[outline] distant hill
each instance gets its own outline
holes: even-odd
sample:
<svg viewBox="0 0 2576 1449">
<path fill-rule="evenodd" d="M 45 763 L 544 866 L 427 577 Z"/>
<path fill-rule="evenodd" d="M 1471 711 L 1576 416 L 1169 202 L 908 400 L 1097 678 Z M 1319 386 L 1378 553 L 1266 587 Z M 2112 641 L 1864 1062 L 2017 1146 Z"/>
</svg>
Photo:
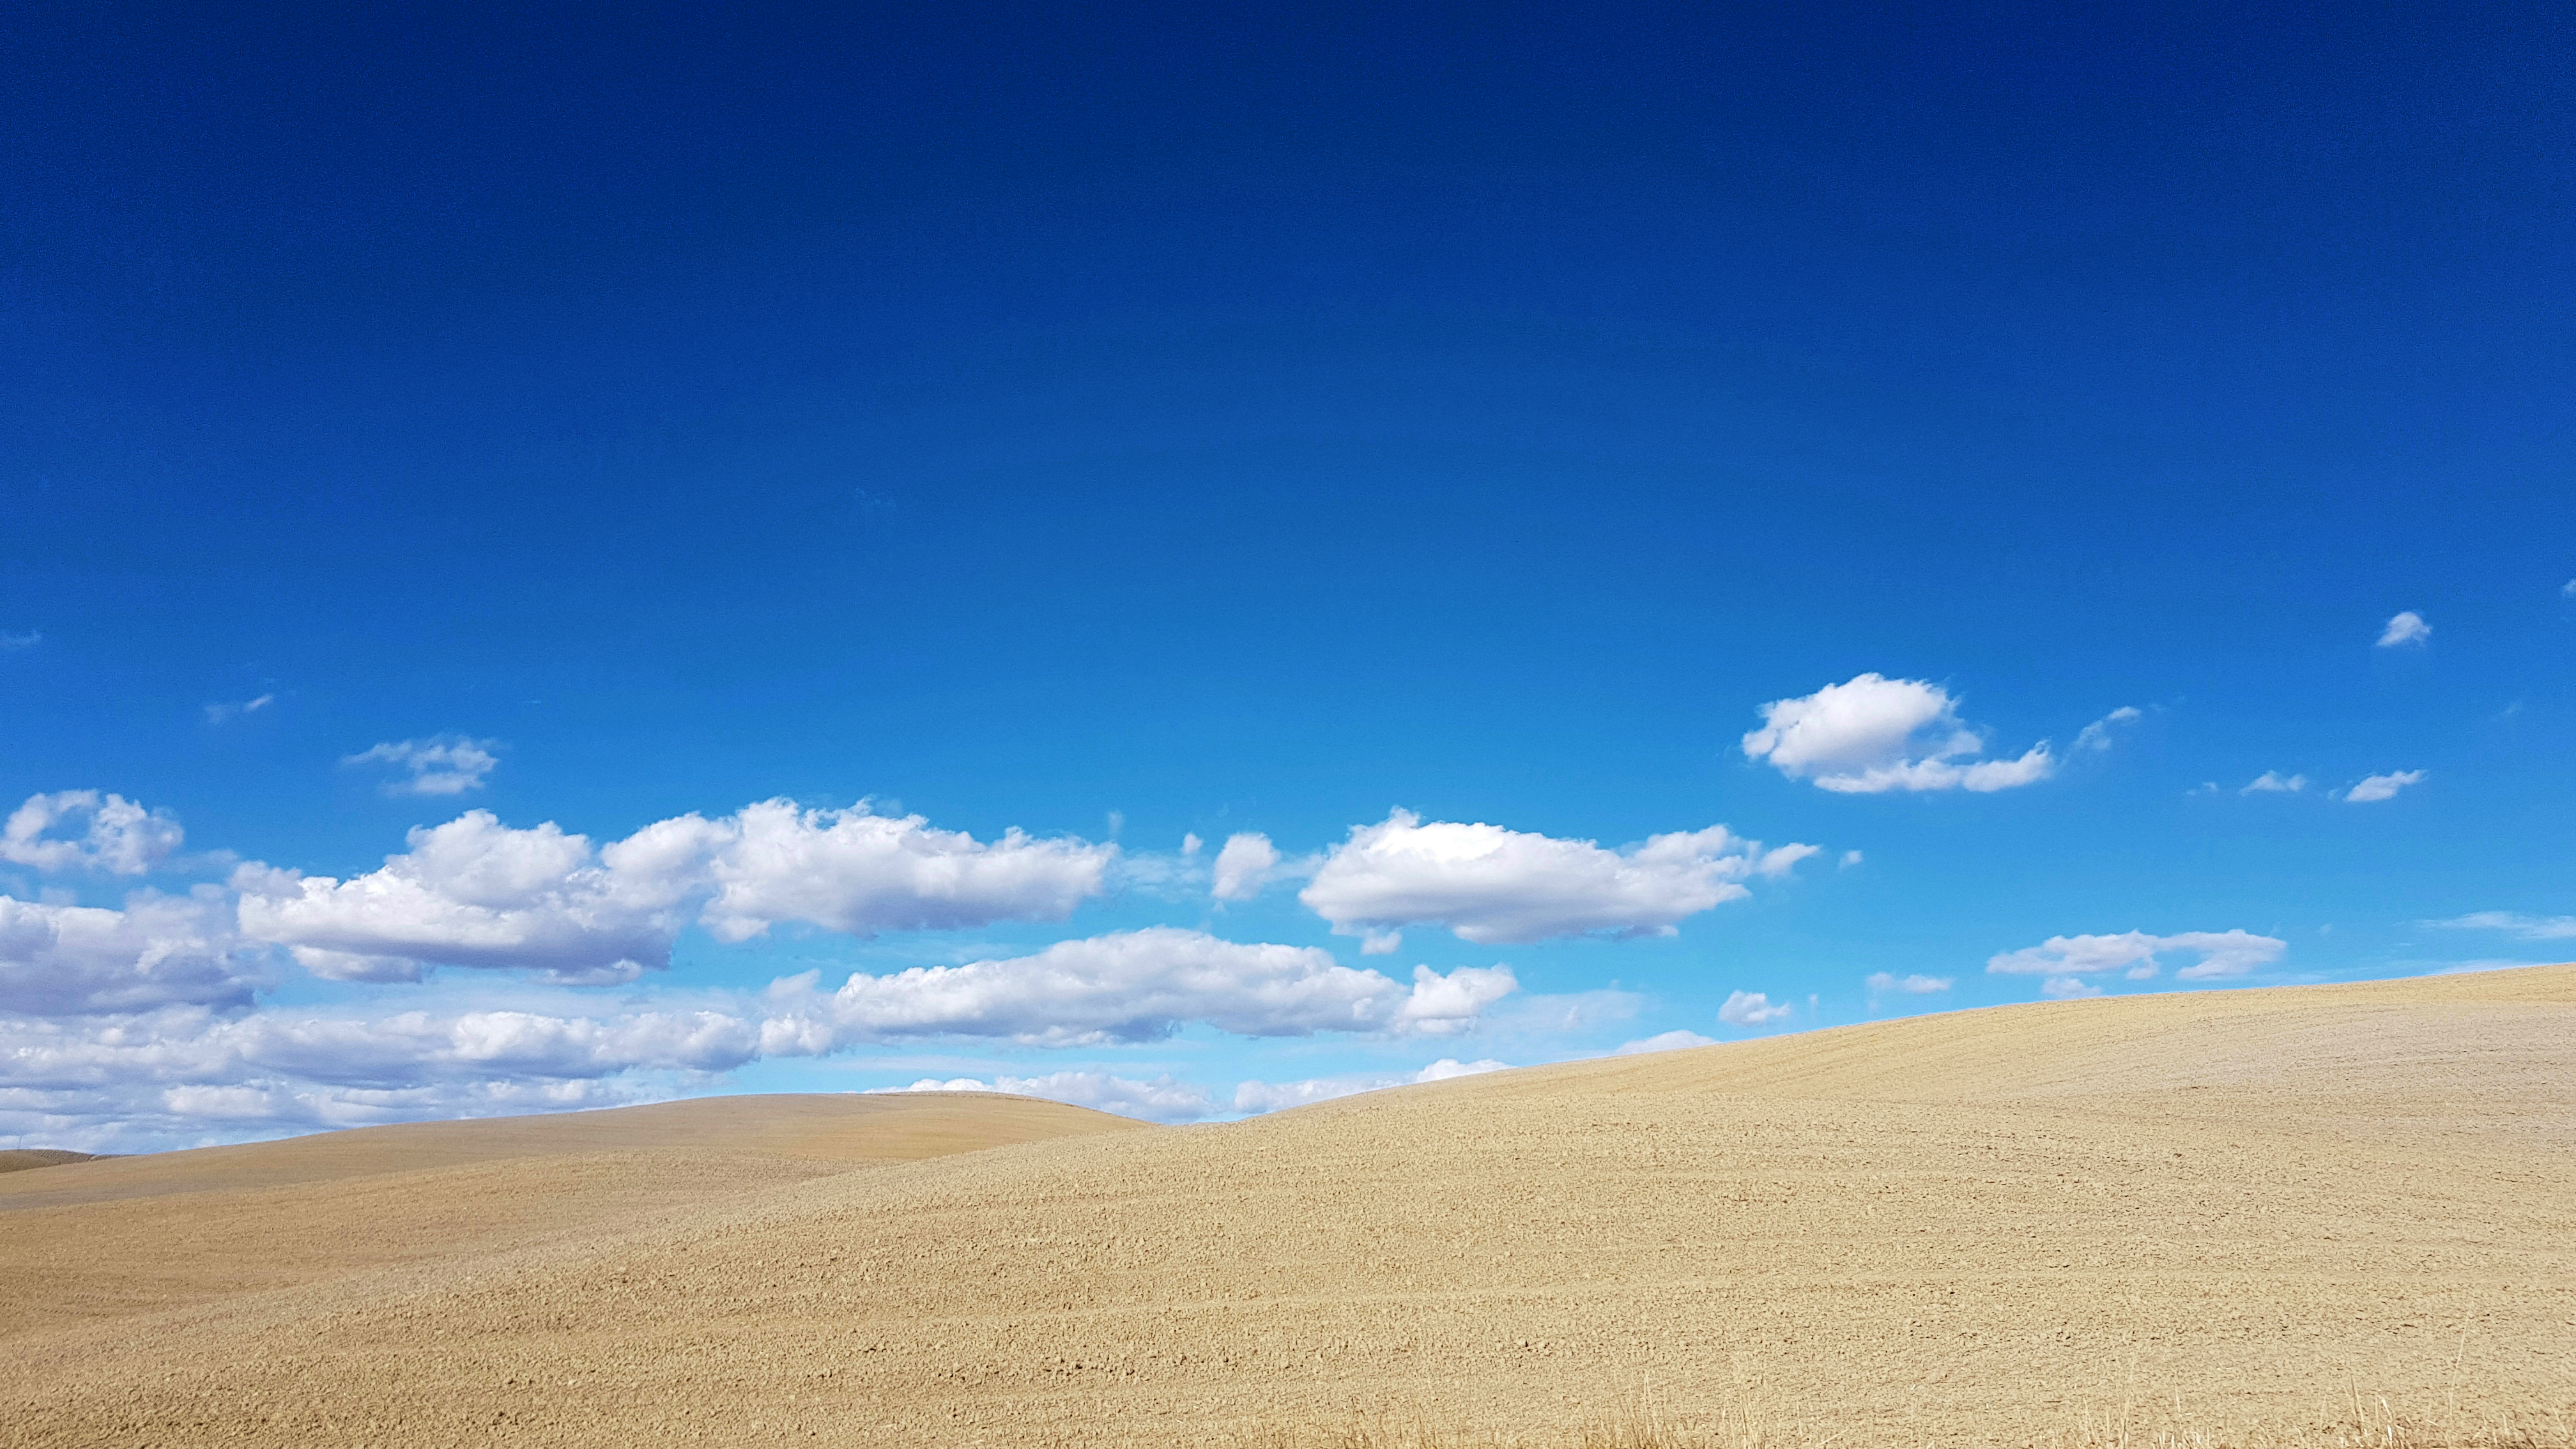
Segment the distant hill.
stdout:
<svg viewBox="0 0 2576 1449">
<path fill-rule="evenodd" d="M 72 1163 L 99 1160 L 95 1155 L 60 1149 L 0 1149 L 0 1174 Z"/>
</svg>

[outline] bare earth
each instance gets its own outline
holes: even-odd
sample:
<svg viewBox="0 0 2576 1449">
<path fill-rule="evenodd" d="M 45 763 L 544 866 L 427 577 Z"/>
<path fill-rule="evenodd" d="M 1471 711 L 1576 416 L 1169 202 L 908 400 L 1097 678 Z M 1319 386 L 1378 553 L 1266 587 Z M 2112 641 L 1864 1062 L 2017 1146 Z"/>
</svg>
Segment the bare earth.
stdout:
<svg viewBox="0 0 2576 1449">
<path fill-rule="evenodd" d="M 1534 1443 L 1650 1397 L 1682 1425 L 1746 1413 L 1790 1443 L 2064 1443 L 2119 1412 L 2229 1439 L 2327 1440 L 2358 1394 L 2432 1435 L 2564 1443 L 2576 1418 L 2576 965 L 2364 985 L 2151 996 L 1982 1010 L 1648 1057 L 1574 1064 L 1385 1092 L 1222 1127 L 1140 1129 L 1076 1109 L 1004 1097 L 742 1098 L 575 1116 L 389 1129 L 0 1175 L 0 1444 L 1225 1445 L 1392 1412 Z"/>
</svg>

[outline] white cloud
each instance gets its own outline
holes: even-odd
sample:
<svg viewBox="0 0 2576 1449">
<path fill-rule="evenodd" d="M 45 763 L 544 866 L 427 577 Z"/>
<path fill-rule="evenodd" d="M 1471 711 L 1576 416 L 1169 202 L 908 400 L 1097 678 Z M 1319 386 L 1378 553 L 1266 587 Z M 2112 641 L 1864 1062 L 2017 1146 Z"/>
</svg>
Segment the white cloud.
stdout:
<svg viewBox="0 0 2576 1449">
<path fill-rule="evenodd" d="M 2304 791 L 2310 782 L 2306 776 L 2296 774 L 2285 777 L 2277 771 L 2267 771 L 2237 791 L 2241 796 L 2256 793 L 2295 793 Z"/>
<path fill-rule="evenodd" d="M 2064 1000 L 2098 997 L 2104 994 L 2104 988 L 2072 976 L 2051 976 L 2044 979 L 2041 986 L 2041 994 L 2049 999 Z"/>
<path fill-rule="evenodd" d="M 388 781 L 381 788 L 388 795 L 447 796 L 480 788 L 499 761 L 489 750 L 498 741 L 444 735 L 435 737 L 382 743 L 342 759 L 343 766 L 386 764 L 409 772 L 407 776 Z"/>
<path fill-rule="evenodd" d="M 2397 613 L 2388 620 L 2374 647 L 2392 648 L 2424 644 L 2431 636 L 2433 629 L 2420 614 L 2410 610 Z"/>
<path fill-rule="evenodd" d="M 203 707 L 206 720 L 209 725 L 221 725 L 233 719 L 269 708 L 275 703 L 275 694 L 263 694 L 250 700 L 237 702 L 211 703 Z"/>
<path fill-rule="evenodd" d="M 535 969 L 567 982 L 614 983 L 667 965 L 671 944 L 702 900 L 701 919 L 720 940 L 743 941 L 779 922 L 805 922 L 865 937 L 884 930 L 955 929 L 1010 919 L 1059 919 L 1100 886 L 1115 847 L 1027 837 L 1015 831 L 990 844 L 930 827 L 919 816 L 885 817 L 864 810 L 805 811 L 775 799 L 714 822 L 693 814 L 666 819 L 600 848 L 550 822 L 525 830 L 504 826 L 489 811 L 475 810 L 444 825 L 409 832 L 410 852 L 388 857 L 382 869 L 345 881 L 246 864 L 234 876 L 245 935 L 289 947 L 307 970 L 338 979 L 413 980 L 435 966 Z"/>
<path fill-rule="evenodd" d="M 1092 1070 L 1065 1070 L 1033 1077 L 998 1075 L 989 1082 L 973 1078 L 940 1079 L 926 1078 L 902 1088 L 873 1089 L 878 1093 L 939 1092 L 989 1092 L 1041 1098 L 1147 1120 L 1171 1123 L 1199 1121 L 1220 1111 L 1204 1089 L 1166 1073 L 1144 1081 Z"/>
<path fill-rule="evenodd" d="M 0 1015 L 0 1140 L 49 1141 L 89 1147 L 147 1148 L 283 1131 L 360 1126 L 393 1121 L 567 1109 L 636 1100 L 743 1064 L 757 1047 L 756 1023 L 713 1011 L 632 1011 L 602 1018 L 511 1011 L 409 1012 L 369 1019 L 264 1013 L 227 1018 L 204 1008 L 174 1007 L 138 1014 L 50 1020 Z"/>
<path fill-rule="evenodd" d="M 32 648 L 41 643 L 43 637 L 40 632 L 31 630 L 23 632 L 0 631 L 0 652 L 12 652 Z"/>
<path fill-rule="evenodd" d="M 2078 982 L 2085 976 L 2120 970 L 2128 980 L 2150 980 L 2162 972 L 2161 955 L 2186 952 L 2200 959 L 2175 973 L 2180 980 L 2237 978 L 2279 960 L 2288 943 L 2275 937 L 2254 935 L 2240 928 L 2221 933 L 2189 932 L 2159 937 L 2136 931 L 2114 935 L 2057 936 L 2038 946 L 1995 955 L 1987 964 L 1989 973 L 2036 974 L 2052 978 L 2042 989 L 2049 995 L 2063 995 L 2062 982 Z"/>
<path fill-rule="evenodd" d="M 1622 1044 L 1611 1053 L 1615 1056 L 1634 1055 L 1693 1048 L 1717 1044 L 1716 1040 L 1691 1031 L 1678 1029 Z"/>
<path fill-rule="evenodd" d="M 1516 944 L 1587 933 L 1619 937 L 1674 934 L 1678 920 L 1750 893 L 1741 882 L 1754 876 L 1782 877 L 1818 847 L 1793 844 L 1768 851 L 1717 826 L 1696 832 L 1664 834 L 1614 852 L 1587 840 L 1561 839 L 1479 823 L 1421 822 L 1414 813 L 1397 809 L 1381 824 L 1359 827 L 1327 856 L 1299 898 L 1343 935 L 1362 934 L 1366 953 L 1392 952 L 1405 926 L 1440 925 L 1477 944 Z"/>
<path fill-rule="evenodd" d="M 85 871 L 127 876 L 147 874 L 174 853 L 185 838 L 181 826 L 164 811 L 151 811 L 121 796 L 89 789 L 31 795 L 0 827 L 0 860 L 48 872 Z"/>
<path fill-rule="evenodd" d="M 219 899 L 144 894 L 131 898 L 123 910 L 26 902 L 0 895 L 0 1012 L 47 1016 L 142 1012 L 175 1005 L 246 1008 L 267 976 L 254 952 L 245 952 Z"/>
<path fill-rule="evenodd" d="M 1487 1008 L 1517 990 L 1519 984 L 1508 966 L 1455 968 L 1444 977 L 1425 964 L 1414 967 L 1414 985 L 1396 1011 L 1392 1024 L 1394 1030 L 1423 1035 L 1450 1035 L 1471 1029 Z"/>
<path fill-rule="evenodd" d="M 1271 880 L 1281 861 L 1281 855 L 1266 836 L 1255 832 L 1243 832 L 1230 835 L 1216 857 L 1211 894 L 1219 901 L 1239 901 L 1251 899 Z"/>
<path fill-rule="evenodd" d="M 773 1052 L 822 1052 L 851 1042 L 942 1035 L 1000 1037 L 1037 1045 L 1063 1046 L 1158 1039 L 1192 1022 L 1244 1036 L 1292 1036 L 1324 1031 L 1447 1034 L 1467 1028 L 1488 1005 L 1517 989 L 1509 967 L 1459 968 L 1445 975 L 1417 966 L 1411 990 L 1377 971 L 1345 968 L 1320 948 L 1227 942 L 1198 931 L 1161 927 L 1056 943 L 1033 956 L 913 969 L 887 975 L 854 974 L 834 993 L 817 991 L 813 972 L 772 987 L 773 1016 L 764 1029 Z"/>
<path fill-rule="evenodd" d="M 233 877 L 243 935 L 288 947 L 306 970 L 335 979 L 416 980 L 433 966 L 534 969 L 566 982 L 613 983 L 668 965 L 670 943 L 686 920 L 685 903 L 699 885 L 705 851 L 722 829 L 693 815 L 661 822 L 596 853 L 586 836 L 566 833 L 551 821 L 525 830 L 504 826 L 488 811 L 476 810 L 438 827 L 410 830 L 407 853 L 388 857 L 382 869 L 345 881 L 246 864 Z"/>
<path fill-rule="evenodd" d="M 2401 789 L 2418 784 L 2428 777 L 2428 772 L 2423 770 L 2384 773 L 2368 776 L 2342 793 L 2341 798 L 2350 803 L 2371 803 L 2392 799 Z"/>
<path fill-rule="evenodd" d="M 2142 718 L 2142 711 L 2134 707 L 2124 706 L 2113 710 L 2106 716 L 2085 726 L 2078 734 L 2073 745 L 2074 750 L 2082 752 L 2098 752 L 2111 748 L 2111 726 L 2129 723 Z"/>
<path fill-rule="evenodd" d="M 1858 849 L 1849 849 L 1844 852 L 1840 858 L 1840 866 L 1844 868 L 1852 868 L 1861 865 L 1864 861 L 1864 856 L 1862 851 Z"/>
<path fill-rule="evenodd" d="M 248 1010 L 260 960 L 231 946 L 217 891 L 204 900 L 141 899 L 126 912 L 0 903 L 0 1143 L 32 1135 L 81 1147 L 151 1147 L 274 1131 L 598 1105 L 664 1094 L 766 1056 L 819 1054 L 859 1040 L 950 1032 L 1059 1044 L 1156 1034 L 1185 1019 L 1258 1035 L 1335 1031 L 1435 1034 L 1473 1024 L 1475 1012 L 1514 987 L 1508 969 L 1417 970 L 1410 989 L 1375 972 L 1350 971 L 1303 947 L 1239 947 L 1177 930 L 1074 943 L 1017 962 L 855 979 L 853 990 L 825 997 L 808 976 L 776 983 L 765 999 L 721 994 L 691 1002 L 630 1001 L 598 1012 L 554 1008 L 412 1011 L 371 1018 Z M 1164 1079 L 1138 1083 L 1079 1071 L 993 1081 L 993 1087 L 1165 1120 L 1189 1120 L 1212 1111 L 1200 1089 Z"/>
<path fill-rule="evenodd" d="M 813 974 L 776 983 L 764 999 L 721 993 L 675 1005 L 642 998 L 596 1011 L 560 1008 L 543 988 L 514 987 L 516 1009 L 415 1010 L 365 1019 L 255 1007 L 281 947 L 315 973 L 345 978 L 416 979 L 435 965 L 528 968 L 574 984 L 624 980 L 666 960 L 672 938 L 701 905 L 714 912 L 736 886 L 727 920 L 817 919 L 861 930 L 1063 907 L 1115 854 L 1107 848 L 1010 836 L 991 844 L 861 812 L 803 812 L 777 801 L 721 820 L 679 816 L 602 846 L 551 823 L 515 830 L 484 810 L 408 834 L 406 850 L 353 880 L 304 875 L 254 862 L 186 897 L 137 892 L 121 910 L 0 897 L 0 1143 L 29 1134 L 80 1147 L 154 1147 L 286 1130 L 598 1105 L 660 1094 L 768 1055 L 812 1055 L 859 1041 L 946 1034 L 1059 1044 L 1151 1038 L 1191 1023 L 1253 1036 L 1339 1032 L 1436 1037 L 1466 1031 L 1518 988 L 1509 967 L 1415 968 L 1409 982 L 1341 965 L 1320 948 L 1228 943 L 1198 932 L 1162 929 L 1065 942 L 1027 957 L 852 978 L 836 993 L 817 991 Z M 10 846 L 22 861 L 126 871 L 177 845 L 176 826 L 116 798 L 74 795 L 39 799 Z M 1059 1073 L 996 1085 L 1173 1121 L 1210 1111 L 1194 1086 Z M 796 869 L 819 877 L 794 893 L 769 889 Z"/>
<path fill-rule="evenodd" d="M 704 914 L 707 927 L 722 940 L 737 941 L 761 934 L 778 921 L 801 921 L 864 937 L 886 930 L 955 929 L 1004 920 L 1059 920 L 1100 888 L 1117 847 L 1071 839 L 1036 839 L 1014 829 L 986 844 L 967 834 L 934 829 L 919 815 L 892 817 L 873 814 L 864 806 L 846 810 L 802 810 L 782 799 L 748 806 L 726 824 L 732 837 L 716 855 L 711 869 L 719 890 Z"/>
<path fill-rule="evenodd" d="M 2507 933 L 2526 940 L 2554 940 L 2576 938 L 2576 916 L 2555 916 L 2545 917 L 2505 911 L 2479 911 L 2452 918 L 2422 922 L 2427 926 L 2445 929 L 2487 930 Z"/>
<path fill-rule="evenodd" d="M 1934 994 L 1947 991 L 1954 985 L 1954 978 L 1935 977 L 1922 974 L 1911 974 L 1901 977 L 1885 972 L 1877 972 L 1866 978 L 1867 990 L 1873 995 L 1905 994 L 1918 995 Z"/>
<path fill-rule="evenodd" d="M 2576 600 L 2576 579 L 2570 579 L 2560 590 L 2562 597 Z M 30 635 L 25 637 L 32 641 L 36 636 Z"/>
<path fill-rule="evenodd" d="M 1234 1107 L 1237 1112 L 1264 1113 L 1397 1086 L 1427 1083 L 1509 1069 L 1509 1063 L 1488 1059 L 1466 1062 L 1444 1057 L 1409 1075 L 1352 1074 L 1275 1084 L 1250 1079 L 1239 1084 L 1234 1095 Z"/>
<path fill-rule="evenodd" d="M 1793 1007 L 1787 1002 L 1772 1004 L 1765 993 L 1735 990 L 1718 1011 L 1718 1019 L 1725 1024 L 1741 1027 L 1755 1027 L 1789 1019 L 1793 1014 Z"/>
<path fill-rule="evenodd" d="M 1743 736 L 1742 749 L 1748 758 L 1768 761 L 1783 774 L 1840 794 L 1961 789 L 1989 793 L 2032 783 L 2052 776 L 2058 764 L 2044 740 L 2014 760 L 1976 760 L 1985 742 L 1958 718 L 1955 700 L 1941 687 L 1925 681 L 1888 679 L 1872 671 L 1801 697 L 1773 701 L 1761 707 L 1764 726 Z"/>
</svg>

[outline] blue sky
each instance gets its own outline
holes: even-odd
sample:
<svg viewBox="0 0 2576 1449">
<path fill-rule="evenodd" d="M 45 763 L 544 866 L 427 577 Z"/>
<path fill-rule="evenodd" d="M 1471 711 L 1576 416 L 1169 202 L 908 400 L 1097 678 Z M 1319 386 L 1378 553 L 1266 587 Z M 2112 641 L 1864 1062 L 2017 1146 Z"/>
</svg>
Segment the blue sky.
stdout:
<svg viewBox="0 0 2576 1449">
<path fill-rule="evenodd" d="M 2576 953 L 2576 511 L 2570 511 L 2572 61 L 2544 11 L 2134 9 L 1613 8 L 1576 25 L 1538 9 L 924 8 L 865 16 L 282 7 L 217 23 L 177 7 L 35 7 L 8 20 L 0 329 L 0 811 L 0 1143 L 133 1148 L 687 1093 L 996 1083 L 1188 1121 L 1439 1071 L 2061 995 L 2398 975 Z"/>
</svg>

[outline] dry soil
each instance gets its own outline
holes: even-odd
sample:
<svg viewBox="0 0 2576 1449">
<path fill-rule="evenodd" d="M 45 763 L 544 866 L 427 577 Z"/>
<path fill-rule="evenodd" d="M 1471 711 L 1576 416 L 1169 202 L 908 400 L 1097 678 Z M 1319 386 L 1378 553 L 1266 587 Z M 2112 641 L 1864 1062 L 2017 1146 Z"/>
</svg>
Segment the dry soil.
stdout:
<svg viewBox="0 0 2576 1449">
<path fill-rule="evenodd" d="M 0 1443 L 36 1445 L 1225 1445 L 1393 1414 L 1533 1443 L 1649 1398 L 1670 1422 L 1758 1424 L 1777 1440 L 1858 1445 L 2063 1442 L 2118 1417 L 2235 1440 L 2333 1440 L 2357 1399 L 2421 1439 L 2566 1441 L 2576 1417 L 2576 966 L 2370 984 L 2162 995 L 1990 1009 L 1393 1090 L 1221 1127 L 1135 1129 L 1079 1110 L 1009 1098 L 746 1098 L 511 1122 L 442 1124 L 49 1168 L 0 1178 Z"/>
</svg>

